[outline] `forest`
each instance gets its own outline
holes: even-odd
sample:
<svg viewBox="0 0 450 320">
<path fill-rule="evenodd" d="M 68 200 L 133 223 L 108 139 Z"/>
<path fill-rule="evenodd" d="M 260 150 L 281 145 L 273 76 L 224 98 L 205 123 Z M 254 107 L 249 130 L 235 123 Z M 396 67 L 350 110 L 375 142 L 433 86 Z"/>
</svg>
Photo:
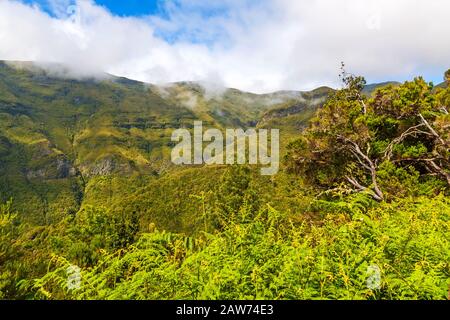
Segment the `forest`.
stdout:
<svg viewBox="0 0 450 320">
<path fill-rule="evenodd" d="M 53 92 L 51 80 L 47 87 L 34 86 L 25 71 L 19 71 L 0 87 L 0 164 L 18 174 L 1 173 L 0 204 L 0 299 L 76 300 L 155 299 L 275 299 L 286 300 L 309 299 L 381 300 L 450 299 L 450 70 L 445 73 L 445 82 L 436 86 L 420 77 L 401 83 L 390 83 L 367 94 L 365 79 L 348 73 L 342 68 L 342 89 L 326 91 L 324 102 L 313 106 L 287 100 L 269 110 L 258 99 L 242 121 L 230 115 L 239 114 L 240 95 L 232 91 L 225 102 L 229 114 L 222 117 L 207 110 L 211 106 L 203 103 L 200 113 L 179 107 L 170 109 L 157 99 L 155 88 L 145 95 L 161 108 L 140 122 L 111 117 L 109 108 L 93 115 L 84 112 L 116 99 L 140 104 L 141 91 L 132 83 L 97 84 L 96 102 L 79 98 L 80 114 L 67 116 L 77 124 L 60 130 L 57 120 L 44 120 L 45 112 L 14 114 L 7 107 L 21 105 L 15 97 L 30 89 L 38 100 Z M 273 176 L 261 176 L 257 165 L 203 165 L 177 166 L 163 165 L 169 149 L 169 131 L 157 122 L 162 119 L 176 127 L 198 118 L 225 125 L 230 121 L 247 128 L 253 126 L 256 112 L 260 118 L 257 127 L 279 129 L 281 140 L 280 172 Z M 53 166 L 36 156 L 44 151 L 53 159 L 62 159 L 63 151 L 74 166 L 62 177 L 35 169 Z M 96 135 L 87 127 L 79 129 L 78 124 L 101 119 L 110 123 L 109 132 Z M 25 184 L 18 168 L 24 163 L 35 165 Z M 7 93 L 13 78 L 26 84 L 11 94 Z M 70 285 L 70 271 L 79 270 L 79 286 Z M 175 102 L 188 84 L 170 89 Z M 157 153 L 147 159 L 134 151 L 149 149 Z M 49 148 L 40 146 L 52 138 L 58 142 Z M 45 197 L 30 195 L 46 188 Z M 73 82 L 69 90 L 78 91 L 80 84 Z M 103 165 L 88 169 L 90 162 Z M 119 153 L 131 161 L 121 162 Z M 16 125 L 5 123 L 14 117 Z M 98 92 L 112 92 L 101 97 Z M 48 128 L 40 128 L 41 120 Z"/>
</svg>

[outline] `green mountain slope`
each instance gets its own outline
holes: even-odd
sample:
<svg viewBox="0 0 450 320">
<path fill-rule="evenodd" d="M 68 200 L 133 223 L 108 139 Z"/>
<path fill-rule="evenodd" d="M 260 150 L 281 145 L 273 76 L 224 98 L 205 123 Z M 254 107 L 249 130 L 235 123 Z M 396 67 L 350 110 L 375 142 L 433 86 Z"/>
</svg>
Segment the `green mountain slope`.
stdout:
<svg viewBox="0 0 450 320">
<path fill-rule="evenodd" d="M 395 81 L 385 81 L 387 82 L 375 83 L 374 83 L 366 85 L 362 91 L 362 93 L 368 96 L 371 96 L 377 89 L 385 87 L 391 85 L 395 86 L 400 85 L 400 83 Z"/>
<path fill-rule="evenodd" d="M 202 120 L 205 126 L 221 128 L 280 128 L 281 140 L 281 150 L 307 126 L 309 120 L 335 90 L 324 86 L 310 92 L 282 91 L 266 94 L 254 94 L 230 88 L 223 88 L 202 83 L 182 82 L 161 86 L 153 85 L 105 74 L 94 78 L 77 78 L 62 66 L 54 65 L 43 68 L 29 62 L 0 62 L 0 200 L 14 199 L 15 206 L 35 224 L 50 224 L 78 211 L 82 207 L 90 204 L 111 207 L 117 202 L 126 201 L 128 207 L 132 208 L 134 193 L 140 190 L 150 198 L 145 202 L 141 195 L 138 202 L 152 204 L 158 196 L 158 189 L 174 180 L 191 180 L 201 186 L 197 191 L 207 190 L 215 187 L 195 177 L 201 173 L 199 168 L 175 167 L 170 160 L 170 151 L 174 144 L 170 138 L 174 128 L 192 128 L 194 120 Z M 184 189 L 176 188 L 181 196 L 180 203 L 185 213 L 191 211 L 189 196 L 195 189 L 186 184 Z M 178 218 L 162 217 L 163 212 L 159 211 L 155 214 L 167 225 L 177 225 Z M 368 85 L 364 91 L 368 93 L 389 83 Z M 220 178 L 221 169 L 205 168 L 208 173 Z M 144 214 L 153 215 L 147 208 Z M 167 193 L 175 196 L 166 188 Z"/>
<path fill-rule="evenodd" d="M 324 100 L 325 95 L 332 89 L 321 89 L 311 92 L 277 92 L 269 94 L 256 94 L 244 92 L 235 89 L 213 88 L 190 82 L 175 83 L 167 86 L 157 86 L 104 74 L 98 78 L 74 79 L 62 66 L 52 66 L 51 71 L 26 62 L 0 62 L 0 200 L 5 201 L 12 197 L 19 211 L 26 213 L 33 222 L 41 224 L 51 223 L 77 211 L 84 203 L 107 204 L 112 191 L 111 180 L 116 181 L 115 190 L 139 188 L 143 183 L 171 171 L 184 170 L 171 165 L 169 154 L 173 144 L 170 139 L 173 130 L 181 127 L 192 128 L 194 120 L 202 120 L 206 126 L 224 127 L 276 127 L 291 134 L 302 127 Z M 290 110 L 287 114 L 282 113 L 283 108 Z M 124 192 L 114 192 L 124 197 Z"/>
</svg>

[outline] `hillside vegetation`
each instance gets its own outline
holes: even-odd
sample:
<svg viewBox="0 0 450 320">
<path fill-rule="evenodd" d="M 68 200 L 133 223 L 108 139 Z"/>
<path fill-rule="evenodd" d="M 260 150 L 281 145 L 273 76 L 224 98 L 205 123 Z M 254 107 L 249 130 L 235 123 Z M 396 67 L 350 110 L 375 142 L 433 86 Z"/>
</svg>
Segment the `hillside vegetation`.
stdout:
<svg viewBox="0 0 450 320">
<path fill-rule="evenodd" d="M 14 197 L 14 207 L 33 223 L 44 225 L 56 222 L 69 214 L 75 214 L 85 203 L 104 202 L 106 195 L 119 201 L 128 194 L 129 189 L 135 190 L 155 178 L 179 169 L 172 166 L 169 153 L 174 144 L 171 140 L 173 129 L 193 127 L 194 120 L 202 120 L 204 125 L 217 128 L 256 127 L 264 113 L 281 105 L 294 105 L 300 101 L 307 109 L 297 111 L 303 127 L 320 104 L 316 102 L 317 95 L 298 92 L 282 92 L 260 95 L 222 88 L 207 88 L 195 83 L 177 83 L 159 87 L 130 80 L 106 75 L 90 79 L 73 79 L 59 66 L 53 66 L 49 71 L 31 63 L 20 62 L 0 62 L 0 199 L 4 202 Z M 320 95 L 322 104 L 328 91 Z"/>
<path fill-rule="evenodd" d="M 0 206 L 0 299 L 447 299 L 450 285 L 450 115 L 450 89 L 446 86 L 436 87 L 419 77 L 401 84 L 392 83 L 367 90 L 364 78 L 342 72 L 343 88 L 335 91 L 324 87 L 308 93 L 281 92 L 260 96 L 228 88 L 219 95 L 196 83 L 179 83 L 166 87 L 157 87 L 110 76 L 102 80 L 63 80 L 25 65 L 20 68 L 4 62 L 0 67 L 0 194 L 4 203 Z M 283 157 L 280 173 L 272 177 L 260 176 L 258 168 L 250 166 L 198 166 L 176 167 L 169 162 L 171 130 L 181 127 L 191 128 L 195 119 L 223 129 L 229 126 L 277 128 L 281 131 Z M 80 270 L 80 287 L 71 288 L 69 274 L 75 266 Z"/>
</svg>

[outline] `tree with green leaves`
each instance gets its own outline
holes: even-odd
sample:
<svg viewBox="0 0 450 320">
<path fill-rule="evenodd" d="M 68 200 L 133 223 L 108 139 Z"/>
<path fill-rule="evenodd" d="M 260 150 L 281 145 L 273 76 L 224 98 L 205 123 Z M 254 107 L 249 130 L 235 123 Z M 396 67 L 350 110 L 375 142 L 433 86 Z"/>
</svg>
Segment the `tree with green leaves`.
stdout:
<svg viewBox="0 0 450 320">
<path fill-rule="evenodd" d="M 252 177 L 249 167 L 240 165 L 235 165 L 228 169 L 227 169 L 222 177 L 220 188 L 216 195 L 215 224 L 221 229 L 230 221 L 235 220 L 243 207 L 250 208 L 253 212 L 258 210 L 260 205 L 256 190 L 252 184 Z"/>
<path fill-rule="evenodd" d="M 391 85 L 377 90 L 372 98 L 365 97 L 362 93 L 365 83 L 363 78 L 349 74 L 343 69 L 341 77 L 345 87 L 336 92 L 319 111 L 302 137 L 289 145 L 287 156 L 289 169 L 305 175 L 312 184 L 327 189 L 334 188 L 351 192 L 366 192 L 379 202 L 386 199 L 379 174 L 389 163 L 398 168 L 417 172 L 421 177 L 430 176 L 441 178 L 450 187 L 449 117 L 439 102 L 431 84 L 426 82 L 420 77 L 398 86 Z"/>
<path fill-rule="evenodd" d="M 20 255 L 19 248 L 16 244 L 16 239 L 18 235 L 17 218 L 17 213 L 13 212 L 12 207 L 12 201 L 9 201 L 4 204 L 0 204 L 0 299 L 8 298 L 14 290 L 14 280 L 15 280 L 13 272 L 15 270 L 11 266 L 14 262 L 16 258 Z"/>
</svg>

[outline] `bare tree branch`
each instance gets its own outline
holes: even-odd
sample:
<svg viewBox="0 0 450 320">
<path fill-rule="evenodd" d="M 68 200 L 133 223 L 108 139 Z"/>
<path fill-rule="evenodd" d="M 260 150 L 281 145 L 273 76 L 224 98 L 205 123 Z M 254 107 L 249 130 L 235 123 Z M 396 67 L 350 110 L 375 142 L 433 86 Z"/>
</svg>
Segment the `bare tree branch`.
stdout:
<svg viewBox="0 0 450 320">
<path fill-rule="evenodd" d="M 356 179 L 352 177 L 346 176 L 347 181 L 355 187 L 357 189 L 353 191 L 356 192 L 363 192 L 367 190 L 368 190 L 368 188 L 361 185 Z M 383 199 L 383 197 L 379 195 L 379 194 L 372 190 L 370 190 L 370 194 L 374 199 L 378 201 L 382 201 Z"/>
<path fill-rule="evenodd" d="M 357 191 L 363 191 L 367 190 L 367 188 L 363 186 L 359 183 L 358 183 L 356 179 L 352 177 L 346 176 L 347 181 L 351 183 L 353 186 L 357 188 Z"/>
<path fill-rule="evenodd" d="M 363 108 L 363 113 L 364 115 L 367 114 L 367 107 L 364 101 L 362 101 L 364 100 L 360 98 L 360 103 L 362 104 Z"/>
<path fill-rule="evenodd" d="M 419 112 L 419 118 L 420 116 L 421 120 L 427 127 L 434 136 L 439 140 L 442 145 L 446 145 L 445 141 L 444 141 L 432 127 L 424 117 Z"/>
<path fill-rule="evenodd" d="M 425 161 L 430 164 L 431 167 L 433 168 L 440 174 L 446 178 L 448 184 L 450 185 L 450 173 L 449 173 L 443 169 L 443 168 L 436 164 L 435 160 L 433 159 L 426 159 Z"/>
<path fill-rule="evenodd" d="M 388 146 L 385 150 L 384 157 L 384 159 L 390 160 L 392 156 L 393 148 L 396 145 L 400 143 L 405 140 L 408 136 L 414 136 L 418 134 L 420 134 L 434 136 L 434 135 L 428 132 L 420 130 L 417 129 L 426 125 L 422 123 L 420 124 L 409 128 L 405 131 L 398 137 L 393 140 Z"/>
<path fill-rule="evenodd" d="M 342 140 L 347 144 L 350 151 L 354 156 L 357 160 L 362 166 L 364 168 L 370 173 L 372 185 L 371 190 L 371 194 L 376 200 L 381 201 L 384 199 L 383 193 L 379 187 L 377 181 L 377 177 L 376 170 L 377 168 L 374 162 L 369 158 L 368 154 L 364 154 L 358 144 L 343 136 L 339 135 L 338 134 L 338 138 Z M 367 189 L 367 188 L 358 183 L 354 178 L 347 177 L 347 179 L 351 184 L 357 188 L 362 191 Z M 370 149 L 368 146 L 367 152 L 369 153 Z"/>
</svg>

